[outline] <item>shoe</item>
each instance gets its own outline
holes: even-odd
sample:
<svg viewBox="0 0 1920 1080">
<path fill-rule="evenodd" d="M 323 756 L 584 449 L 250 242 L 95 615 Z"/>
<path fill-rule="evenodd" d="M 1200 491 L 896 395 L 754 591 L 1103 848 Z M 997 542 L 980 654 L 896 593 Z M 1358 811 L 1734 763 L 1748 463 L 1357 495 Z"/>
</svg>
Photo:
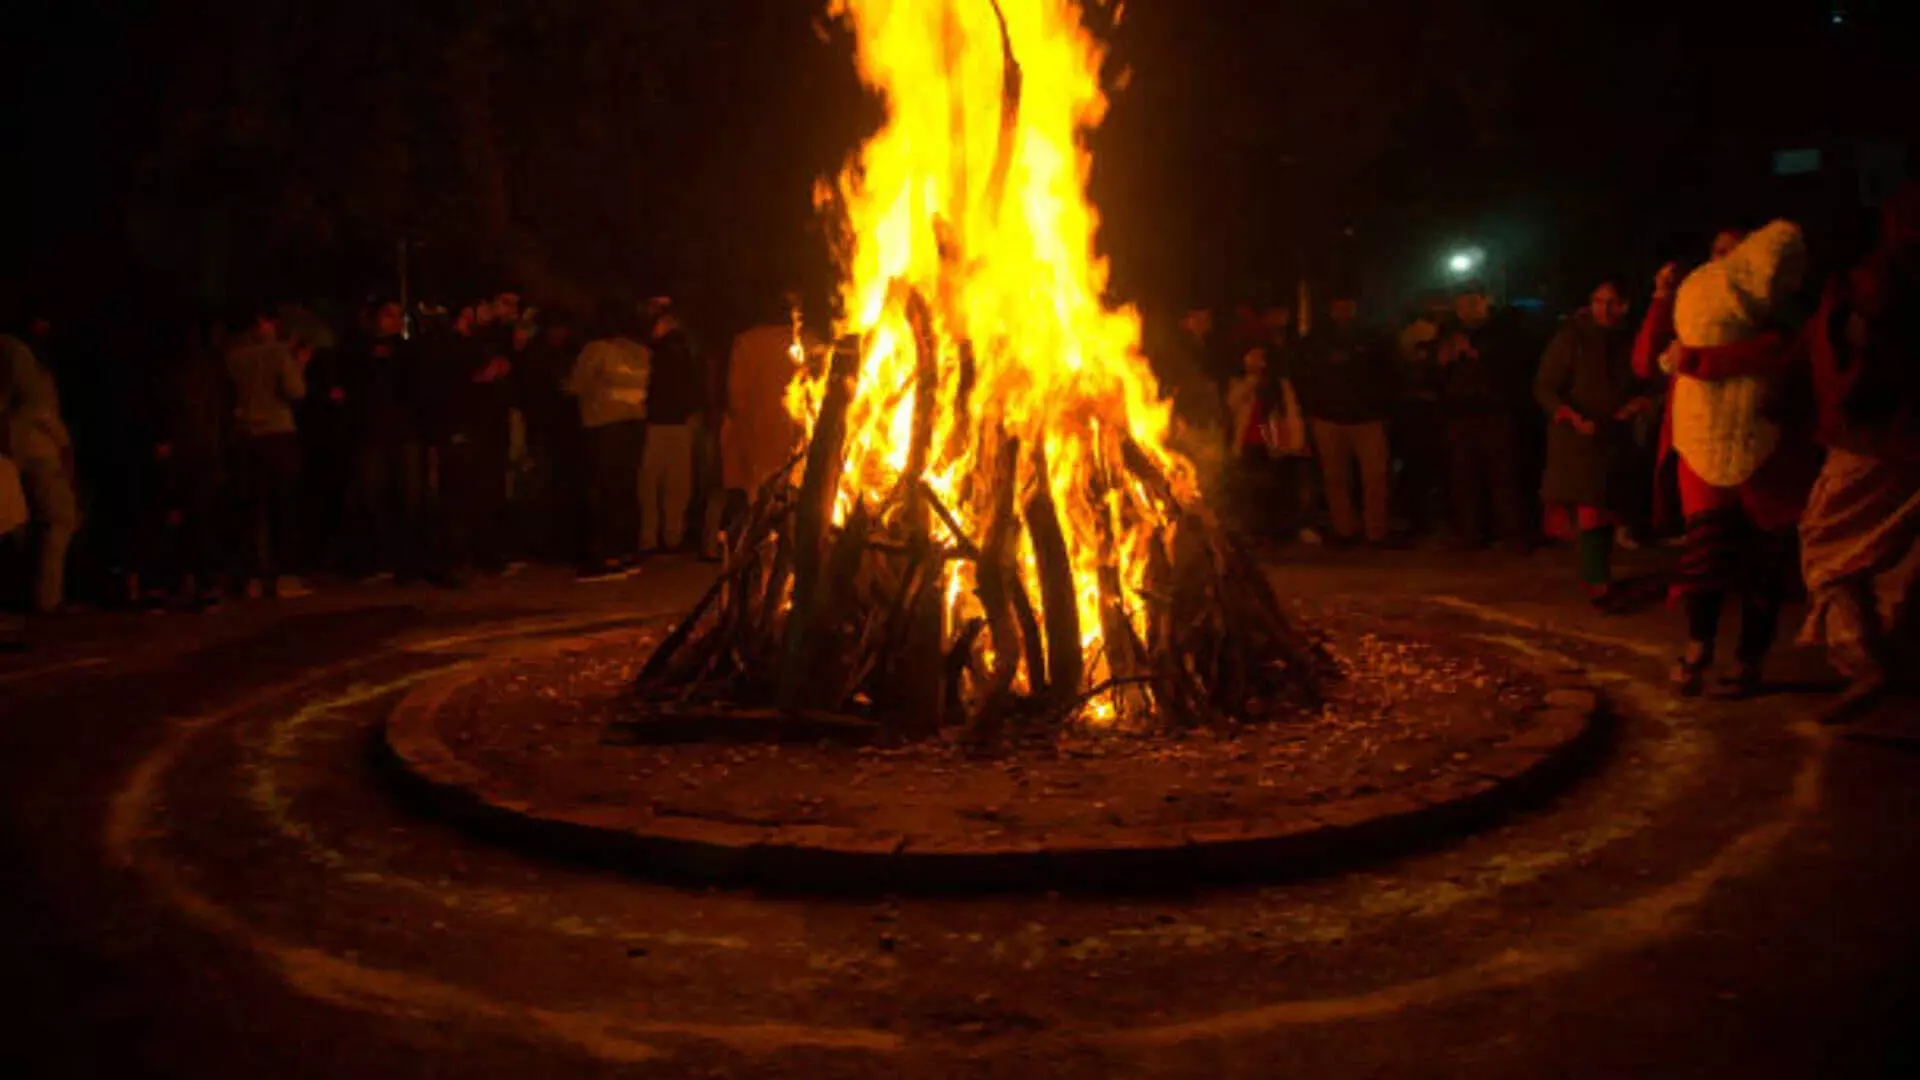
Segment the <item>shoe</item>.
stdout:
<svg viewBox="0 0 1920 1080">
<path fill-rule="evenodd" d="M 1325 540 L 1321 533 L 1311 527 L 1299 529 L 1298 538 L 1301 543 L 1313 546 L 1320 546 L 1324 544 Z"/>
<path fill-rule="evenodd" d="M 1818 713 L 1816 719 L 1823 725 L 1833 726 L 1851 723 L 1877 707 L 1885 698 L 1889 689 L 1889 680 L 1884 672 L 1874 671 L 1856 678 L 1841 694 L 1838 698 Z"/>
<path fill-rule="evenodd" d="M 392 571 L 381 570 L 366 574 L 356 579 L 356 583 L 362 585 L 375 585 L 395 581 L 397 575 Z"/>
<path fill-rule="evenodd" d="M 618 560 L 610 560 L 598 566 L 580 570 L 576 576 L 576 581 L 583 583 L 597 583 L 621 580 L 631 576 L 636 570 L 621 564 Z"/>
<path fill-rule="evenodd" d="M 515 577 L 524 571 L 528 565 L 525 561 L 516 560 L 505 563 L 499 572 L 499 576 L 503 578 Z"/>
<path fill-rule="evenodd" d="M 1723 701 L 1745 701 L 1759 694 L 1763 684 L 1760 664 L 1743 662 L 1736 667 L 1735 671 L 1718 679 L 1708 692 L 1710 697 Z"/>
<path fill-rule="evenodd" d="M 1632 551 L 1640 550 L 1641 544 L 1634 536 L 1631 529 L 1624 525 L 1616 527 L 1614 537 L 1615 545 L 1622 549 Z"/>
<path fill-rule="evenodd" d="M 295 599 L 312 595 L 314 590 L 299 578 L 289 575 L 283 575 L 275 580 L 272 590 L 273 596 L 278 599 Z"/>
</svg>

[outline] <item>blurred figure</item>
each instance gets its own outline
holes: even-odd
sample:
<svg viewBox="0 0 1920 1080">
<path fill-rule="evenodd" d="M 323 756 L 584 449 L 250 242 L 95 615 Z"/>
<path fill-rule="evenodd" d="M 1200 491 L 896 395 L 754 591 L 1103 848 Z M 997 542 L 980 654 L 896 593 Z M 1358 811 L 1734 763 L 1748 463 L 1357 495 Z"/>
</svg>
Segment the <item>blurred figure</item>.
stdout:
<svg viewBox="0 0 1920 1080">
<path fill-rule="evenodd" d="M 1466 288 L 1455 298 L 1453 322 L 1436 342 L 1434 365 L 1438 375 L 1438 405 L 1444 421 L 1444 438 L 1455 542 L 1463 548 L 1476 549 L 1486 542 L 1486 507 L 1491 507 L 1495 536 L 1521 554 L 1531 549 L 1531 538 L 1523 516 L 1516 463 L 1519 450 L 1516 418 L 1526 405 L 1517 389 L 1528 386 L 1528 361 L 1512 325 L 1495 317 L 1486 289 L 1476 284 Z"/>
<path fill-rule="evenodd" d="M 518 539 L 528 551 L 543 558 L 570 559 L 577 556 L 578 494 L 574 480 L 578 475 L 578 415 L 566 401 L 561 387 L 578 349 L 573 318 L 563 310 L 541 312 L 537 324 L 524 316 L 514 324 L 511 356 L 524 434 L 524 458 L 515 495 L 520 526 Z"/>
<path fill-rule="evenodd" d="M 1394 406 L 1391 429 L 1392 454 L 1397 467 L 1394 504 L 1407 529 L 1415 535 L 1427 535 L 1439 530 L 1446 518 L 1448 459 L 1442 403 L 1443 375 L 1440 364 L 1440 349 L 1452 319 L 1444 294 L 1431 293 L 1424 297 L 1421 313 L 1398 335 L 1398 394 Z"/>
<path fill-rule="evenodd" d="M 510 452 L 510 411 L 514 404 L 514 386 L 507 340 L 497 333 L 492 299 L 484 298 L 463 305 L 455 318 L 451 333 L 441 340 L 429 393 L 443 400 L 444 417 L 437 444 L 439 471 L 438 571 L 443 584 L 460 585 L 472 571 L 497 573 L 507 568 L 501 540 Z"/>
<path fill-rule="evenodd" d="M 1291 378 L 1309 424 L 1315 451 L 1319 457 L 1335 543 L 1347 546 L 1363 536 L 1371 544 L 1385 544 L 1389 538 L 1389 486 L 1390 452 L 1385 422 L 1396 394 L 1391 347 L 1359 326 L 1357 298 L 1352 290 L 1336 290 L 1325 322 L 1296 349 Z M 1357 468 L 1365 516 L 1356 513 L 1352 493 Z"/>
<path fill-rule="evenodd" d="M 723 482 L 737 508 L 782 468 L 791 464 L 802 433 L 784 404 L 786 389 L 808 354 L 819 348 L 798 326 L 796 301 L 790 297 L 770 312 L 768 321 L 740 333 L 732 344 L 728 366 L 727 389 L 721 436 Z"/>
<path fill-rule="evenodd" d="M 239 485 L 248 531 L 244 561 L 248 595 L 305 596 L 310 590 L 289 572 L 297 551 L 298 489 L 301 461 L 294 405 L 306 397 L 305 360 L 281 340 L 279 322 L 270 308 L 256 308 L 251 327 L 229 346 L 224 363 L 232 384 L 235 413 L 235 446 Z"/>
<path fill-rule="evenodd" d="M 700 355 L 667 296 L 651 299 L 647 316 L 651 321 L 647 346 L 650 356 L 646 397 L 646 431 L 640 478 L 639 542 L 641 550 L 677 551 L 681 548 L 693 489 L 698 418 L 706 406 L 707 376 Z"/>
<path fill-rule="evenodd" d="M 8 571 L 13 564 L 12 549 L 25 532 L 30 516 L 27 499 L 18 468 L 6 451 L 4 443 L 0 443 L 0 583 L 10 584 Z M 24 620 L 4 605 L 4 598 L 0 598 L 0 653 L 21 651 L 27 648 Z"/>
<path fill-rule="evenodd" d="M 65 576 L 69 549 L 81 523 L 74 472 L 74 446 L 61 412 L 60 396 L 53 374 L 21 337 L 0 334 L 0 435 L 4 435 L 6 451 L 20 474 L 30 513 L 35 544 L 32 605 L 40 613 L 55 613 L 66 605 Z"/>
<path fill-rule="evenodd" d="M 1855 720 L 1881 701 L 1898 673 L 1910 675 L 1920 657 L 1920 627 L 1914 600 L 1920 589 L 1920 288 L 1920 185 L 1910 184 L 1883 205 L 1880 245 L 1863 263 L 1830 282 L 1809 336 L 1820 439 L 1829 449 L 1801 525 L 1802 566 L 1812 605 L 1800 640 L 1825 647 L 1835 668 L 1850 681 L 1846 691 L 1821 714 L 1830 724 Z"/>
<path fill-rule="evenodd" d="M 1225 411 L 1223 387 L 1216 373 L 1214 317 L 1210 308 L 1197 307 L 1184 311 L 1174 337 L 1156 358 L 1161 387 L 1172 398 L 1173 420 L 1171 444 L 1197 466 L 1203 480 L 1202 491 L 1217 491 L 1223 464 L 1223 452 L 1230 450 L 1229 414 Z"/>
<path fill-rule="evenodd" d="M 1633 419 L 1652 405 L 1632 367 L 1629 343 L 1622 324 L 1628 307 L 1617 285 L 1609 279 L 1596 286 L 1585 309 L 1567 320 L 1548 347 L 1533 385 L 1536 402 L 1550 420 L 1546 470 L 1541 489 L 1542 504 L 1567 512 L 1576 531 L 1581 579 L 1593 605 L 1611 611 L 1615 605 L 1611 568 L 1614 534 L 1624 499 L 1619 473 Z"/>
<path fill-rule="evenodd" d="M 234 411 L 232 392 L 222 364 L 226 328 L 216 319 L 199 320 L 179 354 L 160 368 L 144 402 L 150 463 L 135 563 L 138 569 L 137 598 L 150 610 L 163 610 L 172 603 L 208 610 L 218 606 L 224 589 L 220 517 Z"/>
<path fill-rule="evenodd" d="M 646 397 L 651 355 L 642 343 L 632 308 L 619 300 L 608 299 L 599 306 L 599 335 L 585 346 L 571 368 L 563 389 L 578 402 L 589 488 L 586 509 L 586 557 L 579 574 L 581 581 L 606 581 L 632 574 L 640 532 L 639 477 L 645 442 Z"/>
<path fill-rule="evenodd" d="M 355 544 L 348 563 L 364 580 L 413 579 L 425 572 L 427 434 L 422 398 L 427 391 L 418 342 L 404 338 L 404 312 L 396 300 L 376 300 L 364 338 L 349 345 L 342 358 L 342 402 L 354 459 L 347 532 Z"/>
</svg>

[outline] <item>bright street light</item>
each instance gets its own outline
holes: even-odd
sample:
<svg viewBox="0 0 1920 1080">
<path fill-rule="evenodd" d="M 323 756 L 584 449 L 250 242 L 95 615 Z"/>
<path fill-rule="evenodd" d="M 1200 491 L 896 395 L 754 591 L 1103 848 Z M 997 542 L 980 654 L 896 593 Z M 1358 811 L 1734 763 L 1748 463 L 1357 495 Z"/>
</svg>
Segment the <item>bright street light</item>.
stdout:
<svg viewBox="0 0 1920 1080">
<path fill-rule="evenodd" d="M 1452 256 L 1449 261 L 1449 267 L 1455 274 L 1464 274 L 1470 272 L 1474 264 L 1473 258 L 1465 253 L 1459 253 Z"/>
<path fill-rule="evenodd" d="M 1449 272 L 1456 277 L 1464 277 L 1476 271 L 1485 260 L 1485 253 L 1482 249 L 1475 247 L 1459 249 L 1453 252 L 1446 258 L 1445 265 Z"/>
</svg>

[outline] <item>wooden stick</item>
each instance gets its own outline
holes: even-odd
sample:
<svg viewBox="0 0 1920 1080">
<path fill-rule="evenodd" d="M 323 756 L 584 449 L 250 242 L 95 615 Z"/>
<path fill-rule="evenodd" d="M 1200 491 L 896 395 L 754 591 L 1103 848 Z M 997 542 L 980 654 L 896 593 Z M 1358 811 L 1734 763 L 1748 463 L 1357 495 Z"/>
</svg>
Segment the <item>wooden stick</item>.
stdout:
<svg viewBox="0 0 1920 1080">
<path fill-rule="evenodd" d="M 953 537 L 955 544 L 964 556 L 976 562 L 981 560 L 981 549 L 966 534 L 950 511 L 942 502 L 930 486 L 923 479 L 919 484 L 922 495 L 942 521 Z"/>
<path fill-rule="evenodd" d="M 976 585 L 991 635 L 992 665 L 989 682 L 981 697 L 981 703 L 970 719 L 964 736 L 979 746 L 999 739 L 1005 716 L 1007 695 L 1017 672 L 1020 654 L 1009 581 L 1016 580 L 1009 551 L 1016 526 L 1013 507 L 1020 444 L 1018 438 L 1002 434 L 990 477 L 992 502 L 976 568 Z"/>
<path fill-rule="evenodd" d="M 808 452 L 807 467 L 794 513 L 793 532 L 794 595 L 787 621 L 778 695 L 783 707 L 791 707 L 801 699 L 811 673 L 822 564 L 830 520 L 844 464 L 847 409 L 851 399 L 859 351 L 837 348 L 830 365 L 826 389 Z"/>
<path fill-rule="evenodd" d="M 1033 453 L 1035 489 L 1025 505 L 1025 517 L 1039 575 L 1046 636 L 1050 695 L 1058 702 L 1066 701 L 1079 691 L 1083 673 L 1079 617 L 1068 552 L 1052 494 L 1044 446 L 1037 445 Z"/>
<path fill-rule="evenodd" d="M 905 286 L 904 314 L 913 334 L 916 356 L 913 417 L 907 462 L 902 476 L 909 528 L 913 531 L 924 531 L 926 525 L 922 499 L 924 485 L 921 481 L 928 464 L 937 412 L 939 383 L 938 342 L 929 305 L 917 288 Z"/>
</svg>

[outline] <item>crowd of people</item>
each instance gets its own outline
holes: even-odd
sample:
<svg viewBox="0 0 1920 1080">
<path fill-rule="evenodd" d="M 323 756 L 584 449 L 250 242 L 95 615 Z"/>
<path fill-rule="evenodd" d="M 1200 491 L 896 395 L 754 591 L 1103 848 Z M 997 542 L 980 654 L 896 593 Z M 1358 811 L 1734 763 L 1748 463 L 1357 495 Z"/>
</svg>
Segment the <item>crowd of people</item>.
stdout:
<svg viewBox="0 0 1920 1080">
<path fill-rule="evenodd" d="M 1288 306 L 1242 307 L 1228 328 L 1207 308 L 1188 311 L 1168 371 L 1183 446 L 1198 460 L 1219 460 L 1224 506 L 1247 532 L 1273 542 L 1399 548 L 1427 542 L 1467 551 L 1498 542 L 1521 554 L 1550 539 L 1570 544 L 1579 580 L 1596 609 L 1618 614 L 1631 604 L 1614 570 L 1615 547 L 1660 542 L 1680 549 L 1668 599 L 1682 617 L 1686 643 L 1671 672 L 1676 693 L 1738 698 L 1757 692 L 1787 599 L 1803 586 L 1812 606 L 1803 639 L 1824 645 L 1850 684 L 1827 712 L 1838 722 L 1878 701 L 1915 642 L 1912 596 L 1920 579 L 1920 318 L 1920 188 L 1886 203 L 1877 244 L 1861 256 L 1830 258 L 1841 269 L 1814 281 L 1802 230 L 1788 221 L 1719 233 L 1701 266 L 1660 268 L 1645 312 L 1635 320 L 1623 281 L 1597 281 L 1582 307 L 1542 337 L 1476 283 L 1428 299 L 1395 336 L 1366 325 L 1354 290 L 1334 289 L 1315 320 L 1300 320 Z M 1729 601 L 1738 601 L 1741 626 L 1731 665 L 1714 677 L 1720 625 Z"/>
<path fill-rule="evenodd" d="M 134 400 L 114 438 L 119 499 L 106 515 L 125 535 L 107 549 L 98 601 L 155 611 L 206 610 L 239 596 L 257 599 L 305 595 L 314 571 L 365 581 L 395 580 L 459 587 L 482 575 L 513 575 L 533 559 L 573 563 L 582 582 L 631 577 L 654 552 L 715 556 L 726 491 L 719 445 L 723 426 L 743 471 L 795 438 L 781 399 L 791 372 L 792 322 L 784 309 L 715 363 L 695 341 L 670 297 L 604 300 L 589 320 L 527 306 L 517 290 L 505 289 L 446 305 L 374 298 L 337 329 L 297 305 L 259 304 L 234 317 L 204 319 L 178 354 L 125 378 Z M 103 501 L 81 477 L 51 358 L 60 352 L 51 319 L 29 315 L 0 339 L 0 547 L 9 548 L 6 605 L 50 615 L 71 609 L 66 570 L 84 507 Z"/>
<path fill-rule="evenodd" d="M 1176 343 L 1156 356 L 1175 407 L 1177 439 L 1199 461 L 1224 461 L 1215 490 L 1243 530 L 1274 542 L 1395 548 L 1430 541 L 1466 551 L 1496 542 L 1523 554 L 1547 538 L 1570 543 L 1584 590 L 1602 612 L 1622 608 L 1614 548 L 1660 540 L 1681 549 L 1670 599 L 1683 616 L 1686 644 L 1672 671 L 1676 693 L 1744 696 L 1757 690 L 1788 594 L 1803 584 L 1812 602 L 1806 639 L 1825 644 L 1851 685 L 1833 709 L 1838 719 L 1880 698 L 1912 632 L 1911 595 L 1920 576 L 1920 297 L 1915 280 L 1920 194 L 1911 189 L 1885 205 L 1878 245 L 1821 281 L 1809 281 L 1807 243 L 1792 222 L 1720 234 L 1698 268 L 1662 267 L 1638 321 L 1621 280 L 1597 281 L 1583 306 L 1542 335 L 1478 284 L 1432 297 L 1392 335 L 1366 321 L 1355 290 L 1335 288 L 1311 321 L 1280 304 L 1238 310 L 1230 327 L 1205 308 L 1186 313 Z M 445 306 L 373 299 L 340 332 L 295 307 L 260 305 L 238 319 L 205 319 L 186 348 L 148 373 L 123 440 L 128 541 L 118 562 L 119 599 L 152 610 L 209 609 L 231 596 L 284 597 L 307 592 L 306 570 L 460 586 L 478 575 L 512 575 L 531 558 L 573 562 L 583 582 L 626 578 L 650 552 L 715 553 L 721 516 L 789 456 L 797 434 L 782 399 L 793 370 L 791 301 L 714 357 L 686 329 L 671 298 L 603 301 L 588 321 L 526 305 L 516 289 L 496 289 Z M 58 351 L 49 319 L 28 316 L 0 335 L 0 532 L 12 535 L 23 605 L 48 614 L 67 606 L 66 567 L 85 504 L 50 353 Z M 1741 615 L 1733 666 L 1713 679 L 1722 611 L 1734 599 Z"/>
</svg>

